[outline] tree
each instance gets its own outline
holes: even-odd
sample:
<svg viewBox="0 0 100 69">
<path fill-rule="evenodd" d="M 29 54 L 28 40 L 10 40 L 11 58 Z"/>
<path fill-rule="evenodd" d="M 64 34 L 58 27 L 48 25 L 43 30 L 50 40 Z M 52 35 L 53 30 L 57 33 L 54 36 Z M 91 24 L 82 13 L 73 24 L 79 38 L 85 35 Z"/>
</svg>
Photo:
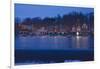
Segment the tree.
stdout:
<svg viewBox="0 0 100 69">
<path fill-rule="evenodd" d="M 15 17 L 15 23 L 21 23 L 21 18 L 17 17 Z"/>
</svg>

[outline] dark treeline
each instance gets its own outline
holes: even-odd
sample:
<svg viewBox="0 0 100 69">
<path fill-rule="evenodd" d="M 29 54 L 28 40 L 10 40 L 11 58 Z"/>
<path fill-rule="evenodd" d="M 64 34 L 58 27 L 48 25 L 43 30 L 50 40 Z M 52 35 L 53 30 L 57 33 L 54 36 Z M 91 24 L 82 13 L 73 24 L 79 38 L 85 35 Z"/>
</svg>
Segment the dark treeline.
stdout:
<svg viewBox="0 0 100 69">
<path fill-rule="evenodd" d="M 93 12 L 86 14 L 84 14 L 80 12 L 81 13 L 75 12 L 71 12 L 71 13 L 63 15 L 64 16 L 60 16 L 59 13 L 57 16 L 53 17 L 46 17 L 42 19 L 41 17 L 29 18 L 25 18 L 24 20 L 20 20 L 22 19 L 18 17 L 15 17 L 15 23 L 20 23 L 28 25 L 30 25 L 34 23 L 35 25 L 35 23 L 38 24 L 36 23 L 40 24 L 38 23 L 43 24 L 51 25 L 55 25 L 58 24 L 56 25 L 61 24 L 71 26 L 71 25 L 75 25 L 76 23 L 82 25 L 80 24 L 86 23 L 87 24 L 94 25 L 94 13 Z"/>
<path fill-rule="evenodd" d="M 64 16 L 60 16 L 59 13 L 57 16 L 53 17 L 47 17 L 43 18 L 39 17 L 29 18 L 25 18 L 24 20 L 20 20 L 22 19 L 18 17 L 15 17 L 15 30 L 18 30 L 18 25 L 20 24 L 28 26 L 30 26 L 34 25 L 34 27 L 38 29 L 42 27 L 45 27 L 46 30 L 48 27 L 53 28 L 52 26 L 57 26 L 61 28 L 61 27 L 65 29 L 67 28 L 68 31 L 68 28 L 70 32 L 70 30 L 73 26 L 77 27 L 78 26 L 83 26 L 81 25 L 85 24 L 89 27 L 87 28 L 90 29 L 94 27 L 94 13 L 93 12 L 86 14 L 84 14 L 80 12 L 81 13 L 77 12 L 71 12 L 71 13 L 63 15 Z"/>
</svg>

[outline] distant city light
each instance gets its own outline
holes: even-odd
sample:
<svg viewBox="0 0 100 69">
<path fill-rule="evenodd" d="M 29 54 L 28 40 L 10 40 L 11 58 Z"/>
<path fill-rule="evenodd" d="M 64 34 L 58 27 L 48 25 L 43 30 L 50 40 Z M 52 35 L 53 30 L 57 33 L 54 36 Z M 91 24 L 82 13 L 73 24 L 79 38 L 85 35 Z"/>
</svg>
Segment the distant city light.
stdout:
<svg viewBox="0 0 100 69">
<path fill-rule="evenodd" d="M 76 35 L 79 36 L 79 32 L 76 32 Z"/>
</svg>

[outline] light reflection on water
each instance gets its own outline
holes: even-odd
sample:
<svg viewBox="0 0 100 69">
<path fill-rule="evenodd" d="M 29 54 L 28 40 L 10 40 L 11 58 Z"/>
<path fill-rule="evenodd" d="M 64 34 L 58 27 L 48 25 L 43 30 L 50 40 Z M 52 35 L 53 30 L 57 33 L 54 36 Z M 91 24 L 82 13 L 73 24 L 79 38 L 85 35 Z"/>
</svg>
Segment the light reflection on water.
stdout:
<svg viewBox="0 0 100 69">
<path fill-rule="evenodd" d="M 27 62 L 22 63 L 24 62 L 20 63 L 16 63 L 16 65 L 22 65 L 25 64 L 23 65 L 34 64 L 38 64 L 51 63 L 56 63 L 53 61 L 46 62 L 42 61 L 25 61 Z M 69 62 L 82 62 L 79 60 L 65 60 L 64 63 Z"/>
<path fill-rule="evenodd" d="M 60 48 L 60 50 L 75 49 L 89 49 L 93 48 L 94 43 L 93 45 L 94 42 L 92 37 L 88 36 L 74 36 L 70 37 L 58 36 L 36 36 L 32 37 L 16 37 L 15 44 L 15 48 L 18 49 L 31 49 L 35 50 L 39 49 L 37 50 L 42 49 L 55 49 L 59 50 Z"/>
<path fill-rule="evenodd" d="M 63 62 L 80 62 L 80 60 L 66 60 Z"/>
</svg>

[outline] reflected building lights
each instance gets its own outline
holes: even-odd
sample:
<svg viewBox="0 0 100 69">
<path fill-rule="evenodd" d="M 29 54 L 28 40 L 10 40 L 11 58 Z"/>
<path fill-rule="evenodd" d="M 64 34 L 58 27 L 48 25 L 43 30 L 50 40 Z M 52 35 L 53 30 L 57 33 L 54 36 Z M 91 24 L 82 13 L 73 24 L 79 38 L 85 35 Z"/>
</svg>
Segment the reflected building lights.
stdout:
<svg viewBox="0 0 100 69">
<path fill-rule="evenodd" d="M 80 36 L 76 36 L 76 48 L 80 48 Z"/>
</svg>

